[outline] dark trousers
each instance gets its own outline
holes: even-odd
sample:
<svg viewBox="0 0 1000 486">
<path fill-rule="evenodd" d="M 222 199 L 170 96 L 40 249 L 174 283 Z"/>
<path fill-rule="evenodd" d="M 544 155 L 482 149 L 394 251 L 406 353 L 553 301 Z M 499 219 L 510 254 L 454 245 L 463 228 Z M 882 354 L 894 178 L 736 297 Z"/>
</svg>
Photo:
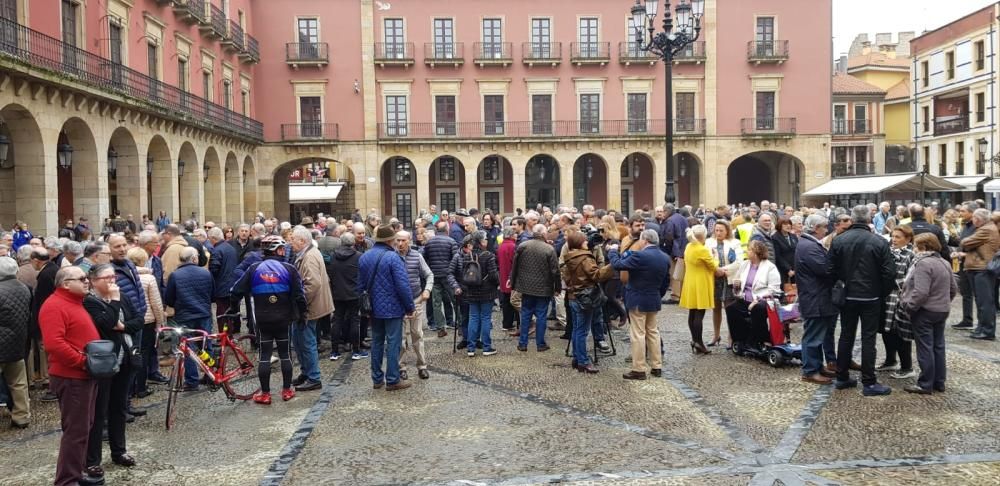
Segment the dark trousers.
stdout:
<svg viewBox="0 0 1000 486">
<path fill-rule="evenodd" d="M 802 376 L 810 376 L 819 373 L 823 367 L 823 343 L 828 332 L 835 326 L 836 316 L 822 316 L 818 317 L 805 318 L 803 326 L 802 349 Z"/>
<path fill-rule="evenodd" d="M 317 331 L 319 339 L 326 338 L 331 338 L 332 314 L 331 315 L 323 316 L 317 320 Z"/>
<path fill-rule="evenodd" d="M 349 345 L 352 353 L 360 352 L 360 344 L 361 340 L 360 329 L 360 303 L 358 299 L 352 300 L 339 300 L 335 301 L 335 308 L 333 316 L 330 335 L 332 348 L 332 352 L 338 352 L 340 345 Z"/>
<path fill-rule="evenodd" d="M 149 376 L 161 374 L 160 372 L 158 350 L 157 336 L 155 323 L 147 323 L 143 329 L 141 345 L 145 366 L 140 379 L 144 389 Z"/>
<path fill-rule="evenodd" d="M 841 332 L 838 345 L 837 361 L 838 369 L 838 380 L 844 381 L 848 380 L 854 345 L 856 339 L 859 320 L 861 324 L 861 333 L 862 355 L 861 363 L 862 373 L 861 377 L 863 385 L 871 385 L 877 383 L 875 372 L 876 348 L 876 336 L 883 317 L 880 301 L 860 301 L 848 300 L 841 311 Z"/>
<path fill-rule="evenodd" d="M 911 317 L 917 350 L 917 359 L 921 369 L 917 384 L 922 388 L 927 390 L 943 388 L 946 378 L 946 366 L 944 330 L 948 312 L 931 312 L 923 310 L 919 310 Z"/>
<path fill-rule="evenodd" d="M 962 304 L 962 314 L 961 325 L 971 325 L 975 322 L 973 321 L 974 303 L 974 295 L 972 277 L 970 273 L 963 270 L 957 274 L 959 289 L 961 294 Z"/>
<path fill-rule="evenodd" d="M 886 352 L 885 364 L 890 364 L 899 363 L 901 370 L 909 371 L 913 369 L 912 362 L 912 342 L 903 339 L 894 331 L 882 332 L 882 337 Z"/>
<path fill-rule="evenodd" d="M 971 278 L 977 313 L 977 321 L 976 332 L 991 337 L 995 337 L 996 331 L 996 317 L 995 296 L 996 280 L 988 271 L 982 270 L 980 271 L 967 271 Z"/>
<path fill-rule="evenodd" d="M 500 292 L 500 301 L 502 313 L 502 325 L 503 329 L 513 329 L 518 321 L 518 314 L 510 302 L 511 294 Z"/>
<path fill-rule="evenodd" d="M 54 482 L 55 486 L 64 486 L 75 485 L 82 476 L 86 463 L 90 431 L 94 422 L 95 403 L 97 395 L 97 381 L 93 379 L 74 379 L 51 376 L 49 388 L 58 398 L 61 417 L 61 426 L 62 432 Z M 98 445 L 101 439 L 98 435 Z"/>
<path fill-rule="evenodd" d="M 98 388 L 94 412 L 94 419 L 90 432 L 86 456 L 86 463 L 88 467 L 101 465 L 102 459 L 102 436 L 105 423 L 107 421 L 109 442 L 112 457 L 119 457 L 127 452 L 126 446 L 125 425 L 131 369 L 127 356 L 119 371 L 114 377 L 97 380 Z"/>
<path fill-rule="evenodd" d="M 217 317 L 228 313 L 230 305 L 230 299 L 227 295 L 226 297 L 221 297 L 214 300 L 216 307 L 215 315 Z M 228 329 L 231 334 L 238 333 L 241 329 Z M 222 322 L 217 322 L 218 330 L 221 333 L 223 324 Z M 229 326 L 238 326 L 239 324 L 231 322 L 230 321 Z"/>
</svg>

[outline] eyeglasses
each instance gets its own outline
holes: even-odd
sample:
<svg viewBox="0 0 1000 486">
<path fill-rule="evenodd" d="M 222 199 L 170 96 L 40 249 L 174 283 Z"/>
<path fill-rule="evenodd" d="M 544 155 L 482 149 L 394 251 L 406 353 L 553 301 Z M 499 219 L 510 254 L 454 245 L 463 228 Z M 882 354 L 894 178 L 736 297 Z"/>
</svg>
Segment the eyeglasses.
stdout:
<svg viewBox="0 0 1000 486">
<path fill-rule="evenodd" d="M 88 277 L 78 277 L 80 278 L 76 278 L 64 279 L 64 281 L 78 281 L 84 283 L 85 283 L 89 281 Z"/>
<path fill-rule="evenodd" d="M 91 281 L 104 280 L 111 280 L 116 278 L 116 276 L 114 275 L 106 275 L 108 276 L 99 277 L 95 277 L 90 279 Z"/>
</svg>

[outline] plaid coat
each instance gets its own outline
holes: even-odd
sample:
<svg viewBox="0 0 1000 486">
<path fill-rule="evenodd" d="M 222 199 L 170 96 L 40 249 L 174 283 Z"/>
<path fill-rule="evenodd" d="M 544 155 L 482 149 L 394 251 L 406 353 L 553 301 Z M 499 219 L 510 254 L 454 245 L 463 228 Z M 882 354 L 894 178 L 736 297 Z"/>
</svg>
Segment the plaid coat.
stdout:
<svg viewBox="0 0 1000 486">
<path fill-rule="evenodd" d="M 912 265 L 915 254 L 911 243 L 906 246 L 898 249 L 892 249 L 892 254 L 895 260 L 895 287 L 888 296 L 886 300 L 884 319 L 883 332 L 895 332 L 905 339 L 913 339 L 912 338 L 912 331 L 909 321 L 904 314 L 897 315 L 897 309 L 900 295 L 903 283 L 909 270 Z M 905 335 L 911 336 L 908 338 Z"/>
</svg>

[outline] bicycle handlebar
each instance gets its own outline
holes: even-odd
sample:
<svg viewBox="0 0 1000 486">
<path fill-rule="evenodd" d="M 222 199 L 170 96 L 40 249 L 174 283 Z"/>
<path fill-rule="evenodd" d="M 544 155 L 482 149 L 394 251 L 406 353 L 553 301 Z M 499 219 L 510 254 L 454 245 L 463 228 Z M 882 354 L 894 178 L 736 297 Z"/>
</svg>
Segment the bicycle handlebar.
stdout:
<svg viewBox="0 0 1000 486">
<path fill-rule="evenodd" d="M 199 334 L 206 339 L 212 335 L 206 331 L 198 329 L 185 328 L 181 327 L 161 327 L 158 333 L 162 333 L 166 331 L 175 333 L 179 335 L 194 333 Z"/>
</svg>

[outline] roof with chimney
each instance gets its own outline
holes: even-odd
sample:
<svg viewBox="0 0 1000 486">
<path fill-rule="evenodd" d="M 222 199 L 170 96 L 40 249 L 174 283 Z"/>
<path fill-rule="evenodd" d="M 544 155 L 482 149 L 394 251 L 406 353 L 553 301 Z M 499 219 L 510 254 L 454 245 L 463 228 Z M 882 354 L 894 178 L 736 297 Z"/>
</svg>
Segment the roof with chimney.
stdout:
<svg viewBox="0 0 1000 486">
<path fill-rule="evenodd" d="M 832 89 L 833 95 L 863 95 L 867 96 L 872 95 L 886 95 L 886 91 L 878 87 L 861 80 L 849 74 L 837 73 L 833 76 Z"/>
</svg>

